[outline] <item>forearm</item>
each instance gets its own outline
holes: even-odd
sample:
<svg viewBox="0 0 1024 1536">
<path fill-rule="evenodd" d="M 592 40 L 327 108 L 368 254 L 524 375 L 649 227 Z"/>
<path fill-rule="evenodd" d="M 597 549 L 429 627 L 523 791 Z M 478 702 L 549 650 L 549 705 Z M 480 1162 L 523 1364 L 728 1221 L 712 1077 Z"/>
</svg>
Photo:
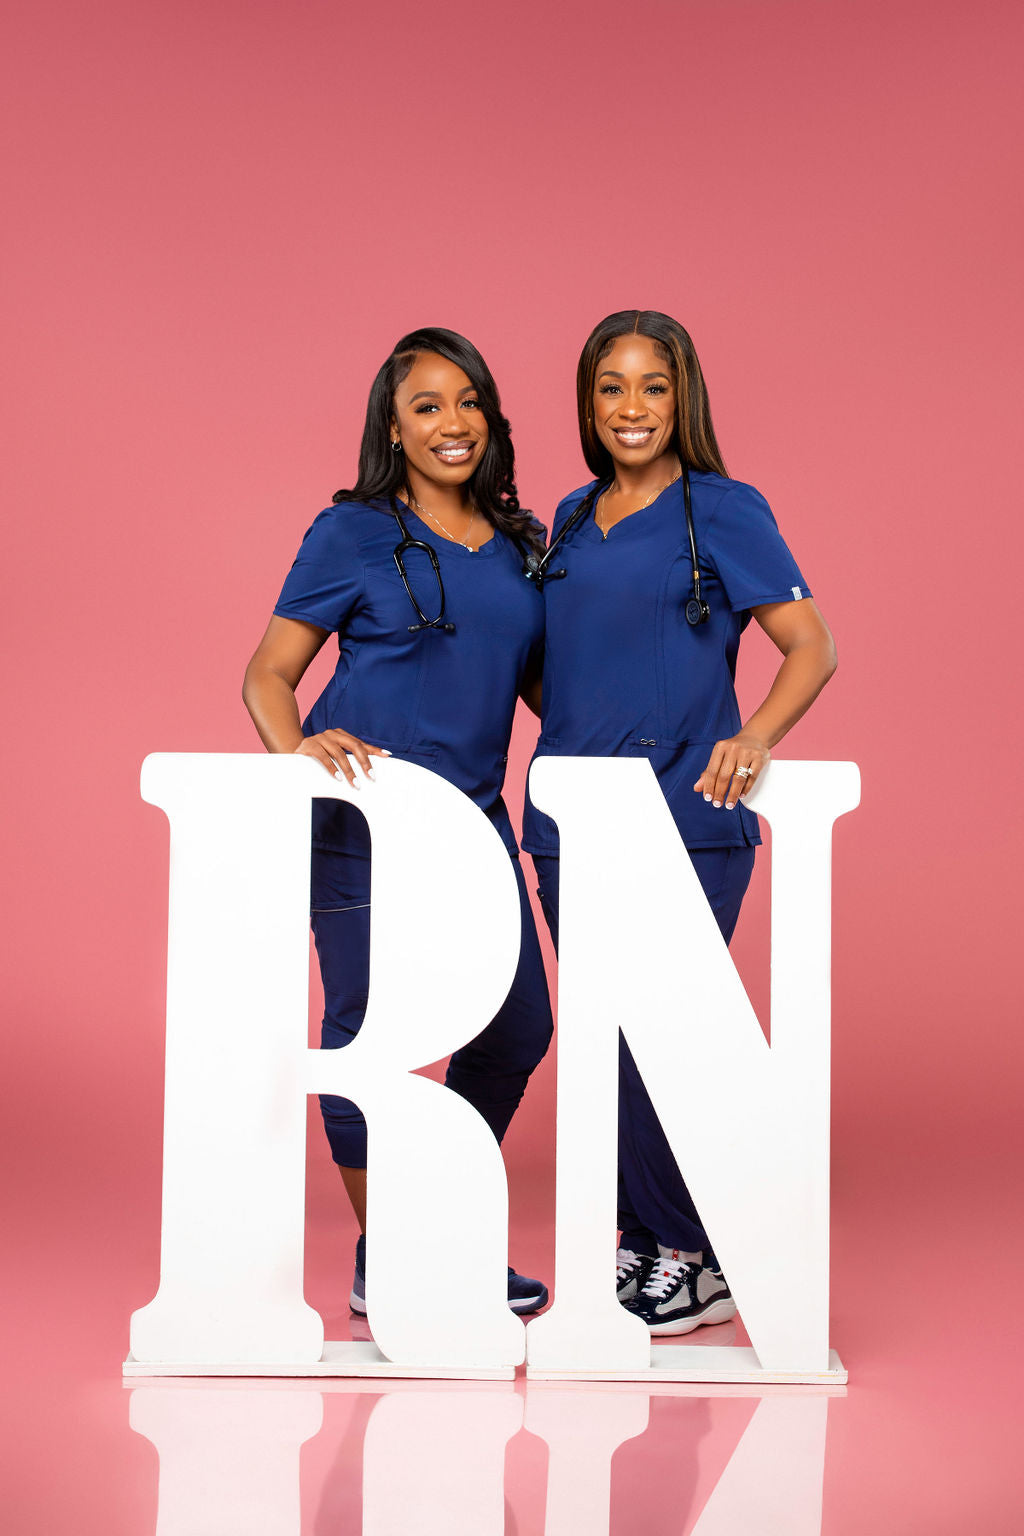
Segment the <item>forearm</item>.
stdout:
<svg viewBox="0 0 1024 1536">
<path fill-rule="evenodd" d="M 292 753 L 303 740 L 299 711 L 294 690 L 285 678 L 268 666 L 251 662 L 246 672 L 242 693 L 243 700 L 265 747 L 272 753 Z"/>
<path fill-rule="evenodd" d="M 837 663 L 835 647 L 830 636 L 825 635 L 793 647 L 785 656 L 767 697 L 745 723 L 741 734 L 749 734 L 772 748 L 780 741 L 805 713 L 835 671 Z"/>
</svg>

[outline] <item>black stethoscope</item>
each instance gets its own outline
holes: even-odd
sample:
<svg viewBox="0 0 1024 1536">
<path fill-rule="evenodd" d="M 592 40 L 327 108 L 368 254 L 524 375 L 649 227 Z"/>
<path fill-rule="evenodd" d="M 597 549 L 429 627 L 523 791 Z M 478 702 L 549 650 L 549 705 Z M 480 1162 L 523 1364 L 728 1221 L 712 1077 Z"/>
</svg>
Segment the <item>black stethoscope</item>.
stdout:
<svg viewBox="0 0 1024 1536">
<path fill-rule="evenodd" d="M 455 632 L 455 624 L 446 620 L 446 596 L 438 556 L 433 547 L 424 541 L 412 537 L 404 520 L 396 498 L 391 495 L 391 511 L 397 520 L 402 537 L 393 552 L 393 557 L 402 582 L 419 622 L 408 626 L 409 633 L 417 633 L 425 629 L 438 629 L 445 633 L 451 634 Z M 405 556 L 411 549 L 427 554 L 438 588 L 438 614 L 433 618 L 428 618 L 422 609 L 410 583 L 405 566 Z"/>
<path fill-rule="evenodd" d="M 566 521 L 542 557 L 528 556 L 524 565 L 524 575 L 541 590 L 545 582 L 563 578 L 569 573 L 565 568 L 547 570 L 548 564 L 558 547 L 574 528 L 584 521 L 594 508 L 603 488 L 596 484 L 587 494 Z M 710 619 L 710 606 L 701 594 L 701 581 L 692 510 L 689 467 L 683 462 L 681 472 L 685 517 L 690 551 L 692 592 L 685 605 L 685 618 L 692 627 L 697 627 Z"/>
<path fill-rule="evenodd" d="M 396 498 L 391 496 L 391 511 L 398 523 L 402 537 L 393 552 L 396 567 L 419 622 L 408 626 L 409 633 L 418 633 L 425 629 L 438 629 L 447 634 L 455 633 L 455 624 L 446 619 L 446 596 L 437 553 L 431 545 L 410 535 Z M 572 513 L 542 556 L 530 554 L 518 539 L 513 540 L 523 559 L 523 576 L 541 592 L 545 582 L 565 578 L 568 573 L 565 567 L 550 571 L 546 568 L 557 548 L 573 529 L 583 521 L 595 506 L 601 487 L 595 485 Z M 690 627 L 697 627 L 710 619 L 710 607 L 701 594 L 701 580 L 692 511 L 689 467 L 684 463 L 681 470 L 685 516 L 691 560 L 691 594 L 685 605 L 685 617 Z M 438 613 L 431 619 L 425 614 L 413 590 L 405 566 L 405 556 L 412 549 L 426 554 L 436 580 L 438 593 Z"/>
<path fill-rule="evenodd" d="M 402 582 L 419 622 L 408 626 L 408 632 L 417 633 L 427 629 L 437 629 L 447 634 L 454 634 L 457 626 L 446 618 L 446 595 L 438 555 L 433 546 L 424 541 L 412 537 L 402 515 L 397 499 L 392 495 L 390 510 L 398 523 L 402 538 L 394 548 L 393 557 Z M 420 551 L 427 556 L 437 585 L 438 599 L 438 614 L 430 619 L 423 611 L 412 587 L 405 566 L 405 554 L 411 550 Z M 512 540 L 524 562 L 524 573 L 529 562 L 532 558 L 520 540 L 513 536 Z"/>
</svg>

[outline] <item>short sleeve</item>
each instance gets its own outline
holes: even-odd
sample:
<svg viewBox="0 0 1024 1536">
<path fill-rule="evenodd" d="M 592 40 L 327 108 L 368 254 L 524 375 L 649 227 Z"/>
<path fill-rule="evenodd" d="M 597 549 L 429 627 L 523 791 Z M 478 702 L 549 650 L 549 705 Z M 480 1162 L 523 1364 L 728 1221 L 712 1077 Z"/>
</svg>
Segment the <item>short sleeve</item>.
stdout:
<svg viewBox="0 0 1024 1536">
<path fill-rule="evenodd" d="M 333 506 L 320 513 L 306 533 L 283 587 L 274 611 L 276 615 L 305 622 L 329 631 L 341 630 L 363 589 L 363 566 L 349 522 L 351 515 L 346 507 Z"/>
<path fill-rule="evenodd" d="M 736 482 L 722 497 L 713 513 L 704 536 L 704 549 L 699 552 L 713 562 L 733 612 L 740 612 L 762 604 L 799 600 L 812 596 L 803 576 L 781 534 L 767 501 L 755 488 Z"/>
</svg>

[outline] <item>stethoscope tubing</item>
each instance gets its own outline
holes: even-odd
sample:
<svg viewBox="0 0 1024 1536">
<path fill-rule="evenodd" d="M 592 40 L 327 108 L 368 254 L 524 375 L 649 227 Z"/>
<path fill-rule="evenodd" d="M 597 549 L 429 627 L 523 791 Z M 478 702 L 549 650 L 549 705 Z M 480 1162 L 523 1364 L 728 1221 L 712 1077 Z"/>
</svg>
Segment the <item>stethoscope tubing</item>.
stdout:
<svg viewBox="0 0 1024 1536">
<path fill-rule="evenodd" d="M 548 572 L 547 567 L 552 557 L 565 538 L 594 510 L 598 498 L 604 488 L 598 483 L 589 491 L 558 532 L 543 555 L 524 566 L 524 574 L 540 588 L 548 581 L 564 578 L 569 573 L 563 568 Z M 689 469 L 684 461 L 681 469 L 686 527 L 690 554 L 691 578 L 691 594 L 686 603 L 685 615 L 692 628 L 707 622 L 710 617 L 709 604 L 701 597 L 701 581 L 693 515 Z"/>
</svg>

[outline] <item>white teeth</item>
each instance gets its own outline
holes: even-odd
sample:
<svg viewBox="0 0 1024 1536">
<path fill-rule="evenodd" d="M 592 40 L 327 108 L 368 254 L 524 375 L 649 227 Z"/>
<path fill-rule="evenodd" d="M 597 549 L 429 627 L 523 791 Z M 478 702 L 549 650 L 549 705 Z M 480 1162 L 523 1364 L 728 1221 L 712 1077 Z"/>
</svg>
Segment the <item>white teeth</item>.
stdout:
<svg viewBox="0 0 1024 1536">
<path fill-rule="evenodd" d="M 646 429 L 639 431 L 627 431 L 620 429 L 616 429 L 616 433 L 624 443 L 632 445 L 641 443 L 647 439 L 652 429 Z"/>
</svg>

